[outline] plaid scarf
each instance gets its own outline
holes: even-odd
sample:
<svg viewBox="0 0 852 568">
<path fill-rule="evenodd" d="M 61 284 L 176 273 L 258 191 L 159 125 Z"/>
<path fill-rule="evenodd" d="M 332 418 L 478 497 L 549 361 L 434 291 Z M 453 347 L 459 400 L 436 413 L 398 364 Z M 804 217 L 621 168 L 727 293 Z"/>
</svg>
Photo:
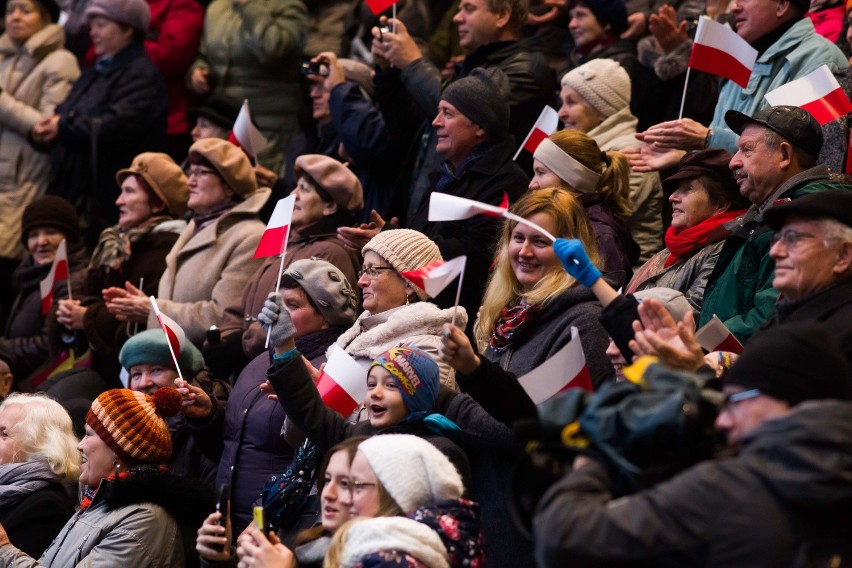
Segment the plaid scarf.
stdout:
<svg viewBox="0 0 852 568">
<path fill-rule="evenodd" d="M 501 353 L 508 349 L 511 345 L 514 337 L 517 333 L 535 314 L 538 310 L 538 306 L 531 305 L 522 300 L 518 305 L 511 307 L 505 307 L 495 324 L 489 342 L 489 346 L 496 352 Z"/>
<path fill-rule="evenodd" d="M 169 215 L 153 216 L 138 226 L 124 231 L 118 225 L 105 229 L 100 236 L 89 263 L 89 269 L 102 268 L 113 271 L 118 271 L 129 260 L 131 252 L 131 245 L 138 242 L 148 235 L 158 224 L 172 219 Z"/>
</svg>

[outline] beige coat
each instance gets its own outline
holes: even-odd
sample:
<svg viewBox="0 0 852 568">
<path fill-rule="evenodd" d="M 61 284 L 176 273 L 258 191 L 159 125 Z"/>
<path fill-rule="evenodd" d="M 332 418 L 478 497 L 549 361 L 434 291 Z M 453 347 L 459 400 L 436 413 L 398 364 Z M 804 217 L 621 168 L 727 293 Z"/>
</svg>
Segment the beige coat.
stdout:
<svg viewBox="0 0 852 568">
<path fill-rule="evenodd" d="M 49 154 L 36 151 L 29 143 L 27 137 L 33 126 L 44 117 L 52 115 L 56 106 L 63 102 L 80 72 L 76 59 L 69 51 L 63 49 L 64 33 L 60 25 L 50 24 L 30 38 L 23 46 L 16 45 L 5 33 L 0 39 L 0 148 L 0 221 L 0 257 L 11 258 L 19 257 L 24 251 L 20 239 L 21 218 L 26 205 L 44 193 L 50 178 Z"/>
<path fill-rule="evenodd" d="M 221 326 L 225 307 L 240 301 L 242 292 L 248 280 L 259 267 L 263 259 L 252 259 L 265 227 L 256 215 L 271 194 L 270 189 L 263 188 L 250 195 L 242 202 L 196 234 L 194 221 L 190 222 L 166 257 L 166 269 L 161 278 L 157 300 L 160 311 L 175 320 L 184 330 L 188 339 L 199 347 L 203 343 L 207 329 L 212 325 Z M 149 316 L 148 327 L 152 328 L 158 325 L 153 313 Z"/>
</svg>

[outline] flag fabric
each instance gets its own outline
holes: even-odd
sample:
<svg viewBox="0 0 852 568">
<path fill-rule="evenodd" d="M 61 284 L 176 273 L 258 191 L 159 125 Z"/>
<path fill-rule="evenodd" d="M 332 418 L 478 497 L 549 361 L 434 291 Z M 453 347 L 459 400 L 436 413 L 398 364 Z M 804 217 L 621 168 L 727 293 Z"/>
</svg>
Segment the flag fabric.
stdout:
<svg viewBox="0 0 852 568">
<path fill-rule="evenodd" d="M 252 159 L 256 158 L 258 152 L 267 144 L 267 140 L 252 122 L 248 100 L 245 99 L 228 139 L 232 143 L 243 149 Z"/>
<path fill-rule="evenodd" d="M 345 418 L 362 403 L 366 395 L 367 389 L 366 382 L 367 370 L 356 361 L 337 344 L 332 344 L 330 354 L 316 385 L 318 391 L 325 405 Z"/>
<path fill-rule="evenodd" d="M 374 15 L 378 16 L 380 14 L 384 11 L 396 4 L 398 0 L 366 0 L 366 3 Z"/>
<path fill-rule="evenodd" d="M 733 81 L 743 88 L 747 87 L 758 53 L 754 48 L 727 25 L 719 23 L 703 15 L 699 20 L 689 61 L 689 67 L 697 70 L 724 77 Z"/>
<path fill-rule="evenodd" d="M 542 140 L 546 138 L 558 129 L 559 120 L 557 111 L 551 107 L 546 105 L 543 109 L 532 128 L 516 153 L 513 159 L 516 159 L 522 149 L 533 154 Z"/>
<path fill-rule="evenodd" d="M 54 291 L 57 283 L 62 280 L 68 280 L 69 272 L 67 254 L 66 241 L 63 239 L 57 248 L 55 256 L 50 270 L 46 278 L 40 281 L 41 311 L 42 315 L 47 315 L 52 307 Z"/>
<path fill-rule="evenodd" d="M 295 196 L 289 196 L 278 201 L 256 249 L 253 258 L 259 258 L 282 255 L 285 250 L 291 224 L 295 201 Z"/>
<path fill-rule="evenodd" d="M 786 105 L 800 107 L 809 112 L 822 125 L 831 121 L 852 111 L 852 104 L 826 64 L 822 66 L 805 76 L 785 84 L 766 94 L 765 97 L 771 106 Z"/>
<path fill-rule="evenodd" d="M 165 334 L 175 360 L 176 367 L 178 367 L 177 360 L 181 355 L 183 348 L 186 344 L 186 338 L 184 330 L 174 320 L 162 313 L 160 311 L 154 296 L 150 296 L 149 299 L 160 326 Z M 179 367 L 178 372 L 180 373 Z"/>
<path fill-rule="evenodd" d="M 467 219 L 479 214 L 499 218 L 508 210 L 508 196 L 505 192 L 500 206 L 495 206 L 439 192 L 432 192 L 430 199 L 428 221 L 447 221 Z"/>
<path fill-rule="evenodd" d="M 569 388 L 579 387 L 591 392 L 593 388 L 590 375 L 577 328 L 571 326 L 571 340 L 555 354 L 533 370 L 518 378 L 519 383 L 533 402 L 538 405 Z"/>
<path fill-rule="evenodd" d="M 739 354 L 744 349 L 742 345 L 719 318 L 714 314 L 710 321 L 701 328 L 695 332 L 695 340 L 708 352 L 719 351 L 726 351 Z"/>
<path fill-rule="evenodd" d="M 463 255 L 448 261 L 436 260 L 431 262 L 422 268 L 417 270 L 401 272 L 401 275 L 413 283 L 414 285 L 423 290 L 431 297 L 435 297 L 442 291 L 464 271 L 467 257 Z"/>
</svg>

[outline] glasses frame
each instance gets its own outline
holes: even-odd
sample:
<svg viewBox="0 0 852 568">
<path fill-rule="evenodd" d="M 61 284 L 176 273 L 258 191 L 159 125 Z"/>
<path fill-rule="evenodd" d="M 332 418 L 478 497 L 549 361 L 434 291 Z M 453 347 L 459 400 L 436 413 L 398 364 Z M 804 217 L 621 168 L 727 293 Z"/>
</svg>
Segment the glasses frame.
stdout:
<svg viewBox="0 0 852 568">
<path fill-rule="evenodd" d="M 372 266 L 370 267 L 362 267 L 362 269 L 358 271 L 358 276 L 359 280 L 362 276 L 366 276 L 369 280 L 375 280 L 380 276 L 380 271 L 385 270 L 397 270 L 391 266 Z"/>
<path fill-rule="evenodd" d="M 370 487 L 377 487 L 378 484 L 373 482 L 362 482 L 350 479 L 349 482 L 349 486 L 350 494 L 360 494 L 365 488 Z"/>
<path fill-rule="evenodd" d="M 724 397 L 721 410 L 730 412 L 733 407 L 740 403 L 760 396 L 762 393 L 759 389 L 755 388 L 747 390 L 729 394 Z"/>
<path fill-rule="evenodd" d="M 792 249 L 798 246 L 799 242 L 804 239 L 817 238 L 816 235 L 809 233 L 797 231 L 790 229 L 787 230 L 777 231 L 771 236 L 771 244 L 773 245 L 780 241 L 784 243 L 785 248 Z"/>
<path fill-rule="evenodd" d="M 213 175 L 220 177 L 219 172 L 213 169 L 199 168 L 194 169 L 190 167 L 187 173 L 187 179 L 194 177 L 198 178 L 206 176 Z"/>
</svg>

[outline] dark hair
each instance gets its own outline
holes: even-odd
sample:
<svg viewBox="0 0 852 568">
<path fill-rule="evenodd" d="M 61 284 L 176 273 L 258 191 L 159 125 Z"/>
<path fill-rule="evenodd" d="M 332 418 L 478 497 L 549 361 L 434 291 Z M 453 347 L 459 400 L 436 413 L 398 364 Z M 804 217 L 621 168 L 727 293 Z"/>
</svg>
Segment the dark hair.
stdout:
<svg viewBox="0 0 852 568">
<path fill-rule="evenodd" d="M 290 290 L 291 289 L 301 289 L 304 295 L 312 309 L 317 313 L 321 315 L 321 313 L 317 305 L 311 297 L 303 287 L 298 284 L 293 278 L 288 278 L 284 280 L 283 279 L 281 284 L 281 288 Z"/>
<path fill-rule="evenodd" d="M 318 195 L 323 202 L 327 204 L 332 205 L 336 203 L 327 191 L 314 179 L 306 172 L 303 170 L 296 171 L 297 179 L 301 177 L 306 181 Z"/>
</svg>

